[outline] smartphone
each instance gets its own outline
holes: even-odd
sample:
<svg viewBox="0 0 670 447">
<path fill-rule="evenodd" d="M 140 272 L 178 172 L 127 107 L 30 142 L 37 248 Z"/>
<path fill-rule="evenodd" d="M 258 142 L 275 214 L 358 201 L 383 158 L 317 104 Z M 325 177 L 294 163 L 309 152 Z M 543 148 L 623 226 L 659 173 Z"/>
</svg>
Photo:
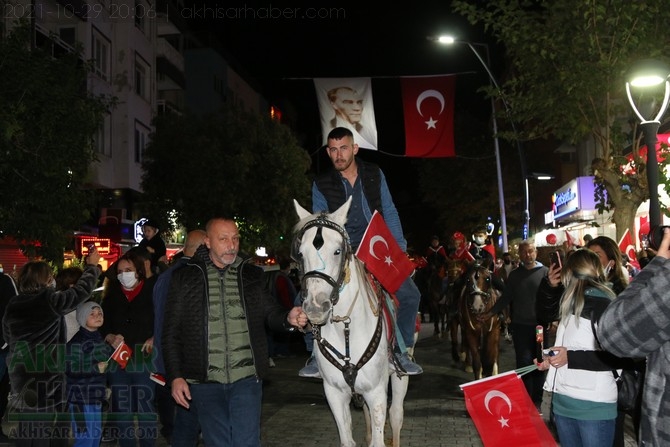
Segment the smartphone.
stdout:
<svg viewBox="0 0 670 447">
<path fill-rule="evenodd" d="M 95 244 L 91 244 L 87 245 L 88 254 L 89 253 L 90 253 L 96 249 L 96 248 Z"/>
<path fill-rule="evenodd" d="M 550 253 L 550 263 L 558 266 L 558 268 L 562 268 L 561 256 L 560 255 L 558 251 L 554 251 Z"/>
</svg>

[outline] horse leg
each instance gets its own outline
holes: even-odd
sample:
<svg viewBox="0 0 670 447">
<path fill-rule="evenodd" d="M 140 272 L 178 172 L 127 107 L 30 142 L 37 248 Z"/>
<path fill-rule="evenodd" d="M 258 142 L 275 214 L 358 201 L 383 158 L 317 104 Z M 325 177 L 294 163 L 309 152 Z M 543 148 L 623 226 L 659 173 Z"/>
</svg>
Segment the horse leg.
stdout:
<svg viewBox="0 0 670 447">
<path fill-rule="evenodd" d="M 492 329 L 485 337 L 485 344 L 486 348 L 485 357 L 484 372 L 485 376 L 498 375 L 498 366 L 497 362 L 499 353 L 500 329 L 500 323 L 494 323 Z"/>
<path fill-rule="evenodd" d="M 472 371 L 476 380 L 482 378 L 482 365 L 480 353 L 481 346 L 480 338 L 477 333 L 472 332 L 468 334 L 469 351 L 471 358 L 471 365 Z"/>
<path fill-rule="evenodd" d="M 430 320 L 433 324 L 434 328 L 433 331 L 433 335 L 440 336 L 440 311 L 438 302 L 434 300 L 431 295 L 429 302 L 430 314 Z"/>
<path fill-rule="evenodd" d="M 329 385 L 324 380 L 324 391 L 330 408 L 336 423 L 340 440 L 340 447 L 355 447 L 356 445 L 352 433 L 352 421 L 350 405 L 351 395 L 343 392 L 337 388 Z"/>
<path fill-rule="evenodd" d="M 459 328 L 460 328 L 458 320 L 455 316 L 450 319 L 450 331 L 451 343 L 452 357 L 453 361 L 457 363 L 461 361 L 460 355 L 459 342 Z"/>
<path fill-rule="evenodd" d="M 370 437 L 369 439 L 366 438 L 370 447 L 385 447 L 384 436 L 384 427 L 386 422 L 387 406 L 387 388 L 388 382 L 382 380 L 380 385 L 369 391 L 364 394 L 366 404 L 365 406 L 368 410 L 368 417 L 366 418 L 367 430 L 366 430 Z"/>
<path fill-rule="evenodd" d="M 408 387 L 409 376 L 403 376 L 399 377 L 396 373 L 391 373 L 392 400 L 389 410 L 389 419 L 393 437 L 393 447 L 400 447 L 400 431 L 401 431 L 404 419 L 404 401 Z"/>
</svg>

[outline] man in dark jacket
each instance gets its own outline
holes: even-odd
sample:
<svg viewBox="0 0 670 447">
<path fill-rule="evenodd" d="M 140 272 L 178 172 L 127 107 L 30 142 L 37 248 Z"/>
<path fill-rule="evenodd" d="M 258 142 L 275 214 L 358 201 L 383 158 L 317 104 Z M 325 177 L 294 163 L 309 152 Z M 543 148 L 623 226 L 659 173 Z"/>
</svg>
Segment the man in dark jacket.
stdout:
<svg viewBox="0 0 670 447">
<path fill-rule="evenodd" d="M 334 212 L 344 204 L 349 197 L 353 197 L 345 226 L 353 251 L 359 246 L 375 210 L 379 211 L 401 250 L 406 251 L 407 245 L 403 232 L 401 222 L 383 173 L 379 167 L 373 164 L 364 162 L 356 157 L 359 147 L 355 142 L 352 132 L 348 128 L 339 127 L 334 129 L 328 134 L 326 150 L 333 164 L 333 169 L 318 177 L 312 185 L 312 212 L 317 213 L 325 211 Z M 407 277 L 395 294 L 399 304 L 397 314 L 397 327 L 400 334 L 396 339 L 395 354 L 404 371 L 409 375 L 421 374 L 423 370 L 409 355 L 408 349 L 413 348 L 417 314 L 421 295 L 412 278 Z M 321 377 L 314 357 L 310 357 L 306 365 L 299 372 L 300 377 Z"/>
<path fill-rule="evenodd" d="M 174 272 L 167 298 L 162 338 L 163 355 L 172 395 L 179 406 L 177 411 L 191 411 L 198 419 L 205 444 L 224 446 L 260 446 L 260 427 L 262 380 L 270 370 L 265 323 L 272 331 L 291 330 L 297 326 L 306 326 L 307 317 L 299 306 L 286 311 L 264 290 L 263 271 L 238 255 L 240 238 L 236 223 L 232 219 L 214 218 L 206 226 L 205 247 L 200 247 L 184 267 Z M 193 445 L 193 439 L 181 439 L 182 427 L 176 424 L 173 432 L 172 445 Z"/>
</svg>

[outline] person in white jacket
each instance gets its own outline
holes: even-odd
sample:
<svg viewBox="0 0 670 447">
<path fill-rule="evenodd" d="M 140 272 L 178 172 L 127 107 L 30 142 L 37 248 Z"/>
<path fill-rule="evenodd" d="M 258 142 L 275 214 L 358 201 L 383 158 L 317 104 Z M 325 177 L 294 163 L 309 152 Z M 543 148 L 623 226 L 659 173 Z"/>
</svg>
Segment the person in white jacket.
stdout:
<svg viewBox="0 0 670 447">
<path fill-rule="evenodd" d="M 594 324 L 615 295 L 606 280 L 598 255 L 586 248 L 570 254 L 561 271 L 561 281 L 565 289 L 560 301 L 559 316 L 560 322 L 557 331 L 555 346 L 550 348 L 550 355 L 545 356 L 537 368 L 549 371 L 544 386 L 545 390 L 552 392 L 552 411 L 561 445 L 576 447 L 611 447 L 613 443 L 617 413 L 617 386 L 611 368 L 602 368 L 602 359 L 610 356 L 601 350 L 594 332 Z M 580 365 L 568 366 L 568 351 L 581 354 Z"/>
</svg>

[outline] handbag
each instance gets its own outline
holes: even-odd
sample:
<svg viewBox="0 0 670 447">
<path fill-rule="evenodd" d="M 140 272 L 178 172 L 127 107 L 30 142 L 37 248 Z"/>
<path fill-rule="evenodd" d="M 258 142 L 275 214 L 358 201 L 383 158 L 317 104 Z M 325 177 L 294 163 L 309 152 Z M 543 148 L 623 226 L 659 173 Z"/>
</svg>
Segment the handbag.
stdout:
<svg viewBox="0 0 670 447">
<path fill-rule="evenodd" d="M 617 404 L 619 410 L 628 414 L 632 414 L 638 406 L 644 377 L 642 370 L 634 369 L 624 369 L 619 375 L 616 370 L 612 370 L 617 384 L 618 392 Z"/>
<path fill-rule="evenodd" d="M 644 380 L 644 372 L 646 368 L 646 359 L 641 360 L 635 360 L 635 367 L 631 369 L 623 369 L 620 375 L 617 370 L 611 370 L 618 388 L 617 403 L 617 407 L 619 411 L 632 415 L 640 405 L 641 391 Z M 592 329 L 596 342 L 600 345 L 597 335 L 593 315 L 591 312 L 591 323 Z"/>
</svg>

